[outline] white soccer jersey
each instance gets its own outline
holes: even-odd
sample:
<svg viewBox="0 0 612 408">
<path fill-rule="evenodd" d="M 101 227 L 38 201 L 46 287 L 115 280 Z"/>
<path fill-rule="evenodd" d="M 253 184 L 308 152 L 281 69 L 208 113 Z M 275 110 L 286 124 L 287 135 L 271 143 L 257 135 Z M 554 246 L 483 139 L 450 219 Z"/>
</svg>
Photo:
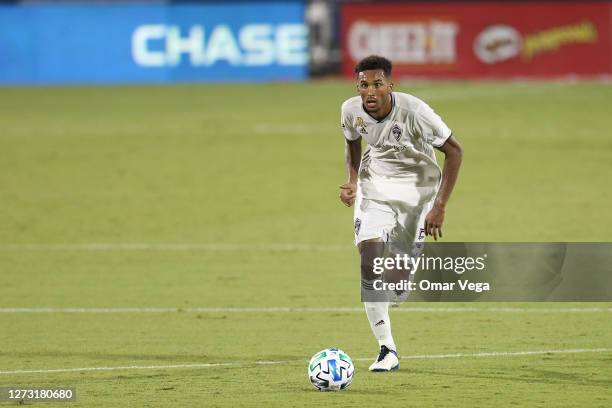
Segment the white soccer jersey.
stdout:
<svg viewBox="0 0 612 408">
<path fill-rule="evenodd" d="M 424 102 L 416 97 L 405 93 L 392 92 L 392 110 L 385 118 L 379 121 L 370 116 L 364 109 L 360 96 L 351 97 L 342 104 L 341 124 L 345 138 L 353 141 L 363 137 L 367 142 L 368 146 L 363 155 L 359 172 L 358 187 L 364 198 L 386 201 L 394 200 L 414 201 L 414 205 L 428 201 L 436 192 L 441 176 L 441 171 L 437 164 L 433 148 L 442 146 L 451 135 L 451 131 L 436 113 Z"/>
</svg>

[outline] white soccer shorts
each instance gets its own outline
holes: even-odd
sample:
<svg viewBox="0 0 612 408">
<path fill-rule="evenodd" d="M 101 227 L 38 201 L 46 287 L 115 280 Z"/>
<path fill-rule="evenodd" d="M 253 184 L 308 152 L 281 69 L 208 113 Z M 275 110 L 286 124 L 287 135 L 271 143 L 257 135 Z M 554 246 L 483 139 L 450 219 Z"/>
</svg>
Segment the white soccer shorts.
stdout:
<svg viewBox="0 0 612 408">
<path fill-rule="evenodd" d="M 433 200 L 415 205 L 401 201 L 381 201 L 364 198 L 358 190 L 356 197 L 354 215 L 355 245 L 366 240 L 379 238 L 386 242 L 406 249 L 411 248 L 412 244 L 424 242 L 425 238 L 425 218 L 432 206 Z"/>
</svg>

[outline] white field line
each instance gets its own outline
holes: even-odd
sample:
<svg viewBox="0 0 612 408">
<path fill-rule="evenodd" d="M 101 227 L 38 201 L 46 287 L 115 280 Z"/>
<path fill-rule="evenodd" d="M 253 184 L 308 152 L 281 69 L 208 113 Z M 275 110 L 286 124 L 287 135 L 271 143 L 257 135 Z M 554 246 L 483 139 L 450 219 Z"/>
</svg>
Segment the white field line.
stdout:
<svg viewBox="0 0 612 408">
<path fill-rule="evenodd" d="M 243 362 L 213 363 L 195 363 L 187 364 L 131 366 L 97 367 L 65 368 L 49 369 L 7 370 L 0 371 L 0 375 L 15 375 L 20 374 L 81 372 L 102 371 L 136 370 L 175 369 L 205 368 L 228 367 L 242 367 L 250 365 L 272 365 L 298 363 L 303 360 L 286 360 L 282 361 L 265 361 Z M 593 349 L 576 349 L 554 350 L 523 351 L 511 352 L 494 352 L 466 353 L 427 355 L 415 355 L 401 356 L 401 360 L 412 359 L 438 359 L 461 358 L 503 357 L 560 354 L 595 353 L 601 353 L 612 352 L 612 348 L 597 348 Z M 358 358 L 354 361 L 369 361 L 373 358 Z M 306 363 L 306 359 L 302 362 Z"/>
<path fill-rule="evenodd" d="M 167 243 L 80 243 L 53 244 L 32 243 L 30 244 L 0 244 L 0 251 L 112 251 L 192 251 L 215 252 L 248 251 L 279 251 L 283 252 L 306 251 L 345 251 L 354 250 L 354 246 L 349 245 L 284 243 L 221 244 Z"/>
<path fill-rule="evenodd" d="M 363 313 L 364 309 L 360 307 L 338 307 L 318 308 L 264 307 L 241 308 L 223 307 L 163 308 L 69 308 L 38 307 L 36 308 L 0 308 L 0 313 L 10 314 L 47 313 L 90 313 L 94 314 L 115 313 L 331 313 Z M 398 312 L 413 313 L 451 313 L 474 312 L 513 313 L 612 313 L 612 308 L 598 307 L 581 308 L 563 307 L 556 308 L 502 307 L 416 307 L 406 306 L 399 308 L 391 308 L 392 313 Z"/>
</svg>

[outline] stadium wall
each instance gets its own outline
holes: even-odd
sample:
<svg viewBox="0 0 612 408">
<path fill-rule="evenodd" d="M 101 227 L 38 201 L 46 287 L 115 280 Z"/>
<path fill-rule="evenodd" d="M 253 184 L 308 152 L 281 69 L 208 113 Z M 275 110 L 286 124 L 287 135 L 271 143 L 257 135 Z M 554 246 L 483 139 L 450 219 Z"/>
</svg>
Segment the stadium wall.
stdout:
<svg viewBox="0 0 612 408">
<path fill-rule="evenodd" d="M 200 81 L 237 81 L 304 80 L 308 73 L 308 30 L 304 19 L 305 9 L 302 1 L 262 1 L 256 2 L 225 2 L 197 4 L 88 3 L 22 4 L 0 5 L 0 84 L 10 85 L 31 84 L 127 83 L 162 83 Z"/>
<path fill-rule="evenodd" d="M 206 1 L 202 3 L 183 2 L 31 2 L 0 5 L 0 85 L 112 83 L 148 83 L 304 80 L 310 76 L 343 74 L 352 78 L 354 64 L 360 57 L 373 53 L 385 55 L 394 61 L 396 76 L 447 78 L 510 78 L 523 77 L 544 78 L 612 75 L 612 1 L 562 2 L 530 1 L 495 2 L 482 0 L 469 2 L 455 1 L 392 2 L 300 0 L 287 1 L 267 0 L 233 0 L 228 2 Z"/>
</svg>

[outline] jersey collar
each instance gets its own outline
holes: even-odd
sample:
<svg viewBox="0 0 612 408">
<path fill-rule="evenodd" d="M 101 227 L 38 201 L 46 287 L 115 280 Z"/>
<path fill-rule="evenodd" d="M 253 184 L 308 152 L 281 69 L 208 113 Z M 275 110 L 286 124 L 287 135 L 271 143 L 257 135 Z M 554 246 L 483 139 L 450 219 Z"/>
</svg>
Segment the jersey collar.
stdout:
<svg viewBox="0 0 612 408">
<path fill-rule="evenodd" d="M 361 106 L 362 110 L 365 113 L 372 119 L 378 123 L 384 122 L 386 119 L 390 117 L 393 112 L 395 108 L 395 99 L 393 91 L 391 94 L 392 104 L 392 108 L 387 115 L 383 118 L 379 120 L 370 115 L 363 104 L 362 102 Z"/>
</svg>

